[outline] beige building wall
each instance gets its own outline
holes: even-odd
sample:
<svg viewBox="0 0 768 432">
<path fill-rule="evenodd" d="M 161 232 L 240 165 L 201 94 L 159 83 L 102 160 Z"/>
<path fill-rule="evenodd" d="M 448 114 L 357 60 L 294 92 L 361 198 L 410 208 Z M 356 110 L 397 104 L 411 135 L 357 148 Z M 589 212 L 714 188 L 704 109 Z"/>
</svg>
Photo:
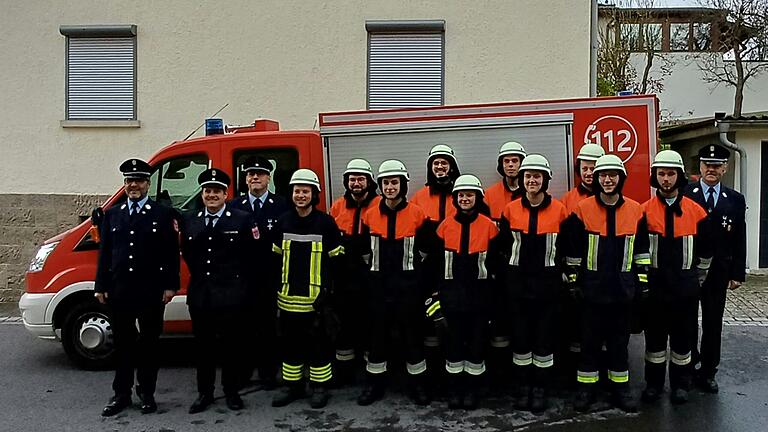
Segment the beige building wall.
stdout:
<svg viewBox="0 0 768 432">
<path fill-rule="evenodd" d="M 249 124 L 257 117 L 279 120 L 283 129 L 313 129 L 319 111 L 366 109 L 367 20 L 445 20 L 445 104 L 455 104 L 590 96 L 590 1 L 556 0 L 419 0 L 260 1 L 228 0 L 218 2 L 164 1 L 67 0 L 3 1 L 0 15 L 2 66 L 0 85 L 0 148 L 3 154 L 0 187 L 0 302 L 18 299 L 22 291 L 24 271 L 40 242 L 78 223 L 107 194 L 114 193 L 122 182 L 116 167 L 129 156 L 147 158 L 161 147 L 184 137 L 225 103 L 230 105 L 220 116 L 229 124 Z M 101 24 L 135 24 L 137 28 L 137 112 L 140 128 L 63 128 L 60 123 L 65 118 L 65 37 L 58 32 L 61 25 L 97 25 Z"/>
<path fill-rule="evenodd" d="M 0 22 L 4 35 L 0 40 L 0 51 L 4 55 L 0 115 L 6 126 L 0 129 L 4 165 L 0 175 L 0 193 L 42 194 L 113 193 L 120 181 L 115 167 L 130 156 L 147 157 L 162 146 L 182 138 L 225 103 L 231 104 L 221 115 L 227 123 L 246 124 L 258 116 L 279 120 L 283 129 L 312 129 L 319 111 L 365 109 L 366 92 L 366 20 L 445 19 L 445 103 L 450 104 L 589 96 L 590 2 L 566 0 L 472 1 L 250 1 L 238 0 L 210 3 L 179 1 L 41 1 L 4 3 Z M 60 25 L 85 25 L 90 24 L 137 24 L 137 112 L 141 128 L 62 128 L 59 122 L 64 119 L 65 39 L 58 31 Z"/>
</svg>

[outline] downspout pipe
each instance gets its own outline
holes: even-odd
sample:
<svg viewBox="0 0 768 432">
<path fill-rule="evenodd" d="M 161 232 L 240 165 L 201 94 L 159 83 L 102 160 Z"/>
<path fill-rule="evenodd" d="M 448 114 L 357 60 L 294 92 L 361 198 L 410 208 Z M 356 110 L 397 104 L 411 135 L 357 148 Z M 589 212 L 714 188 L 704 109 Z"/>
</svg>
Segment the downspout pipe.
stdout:
<svg viewBox="0 0 768 432">
<path fill-rule="evenodd" d="M 746 197 L 747 193 L 747 155 L 746 150 L 740 147 L 728 139 L 727 135 L 730 129 L 730 124 L 723 120 L 725 116 L 725 113 L 716 112 L 715 115 L 715 125 L 718 130 L 720 143 L 724 146 L 738 152 L 740 156 L 740 174 L 739 178 L 740 182 L 740 193 Z"/>
</svg>

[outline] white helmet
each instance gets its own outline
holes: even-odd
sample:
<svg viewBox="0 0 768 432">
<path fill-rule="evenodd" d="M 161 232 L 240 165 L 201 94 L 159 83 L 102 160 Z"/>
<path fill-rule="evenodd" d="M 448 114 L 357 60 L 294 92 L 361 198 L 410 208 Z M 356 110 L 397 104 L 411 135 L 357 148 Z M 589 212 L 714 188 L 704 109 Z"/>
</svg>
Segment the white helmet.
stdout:
<svg viewBox="0 0 768 432">
<path fill-rule="evenodd" d="M 317 188 L 318 192 L 321 190 L 319 178 L 315 172 L 309 169 L 302 168 L 295 171 L 291 177 L 288 185 L 308 185 L 313 186 Z"/>
<path fill-rule="evenodd" d="M 673 150 L 662 150 L 656 155 L 652 164 L 650 168 L 658 168 L 662 167 L 667 168 L 677 168 L 683 171 L 685 171 L 683 160 L 680 154 Z"/>
<path fill-rule="evenodd" d="M 351 159 L 348 163 L 344 172 L 343 175 L 352 174 L 361 174 L 370 176 L 370 178 L 373 178 L 372 168 L 368 161 L 361 159 Z"/>
<path fill-rule="evenodd" d="M 600 156 L 596 161 L 595 166 L 593 172 L 595 175 L 600 172 L 603 171 L 613 170 L 618 171 L 626 177 L 627 175 L 626 170 L 623 163 L 619 157 L 612 154 Z"/>
<path fill-rule="evenodd" d="M 451 160 L 455 163 L 456 161 L 454 152 L 452 148 L 447 145 L 443 144 L 437 144 L 431 148 L 428 158 L 430 160 L 436 157 L 443 157 L 447 159 Z"/>
<path fill-rule="evenodd" d="M 596 161 L 601 156 L 605 155 L 604 149 L 599 145 L 592 143 L 585 143 L 581 148 L 576 158 L 577 160 L 592 161 Z"/>
<path fill-rule="evenodd" d="M 452 192 L 455 193 L 459 191 L 468 190 L 479 192 L 481 194 L 483 194 L 483 188 L 480 180 L 476 176 L 469 174 L 465 174 L 458 177 L 454 183 Z"/>
<path fill-rule="evenodd" d="M 552 172 L 548 160 L 543 155 L 537 154 L 530 154 L 525 157 L 522 162 L 518 171 L 522 172 L 526 170 L 532 170 L 541 171 L 547 174 L 550 179 L 552 176 Z"/>
<path fill-rule="evenodd" d="M 514 141 L 510 141 L 505 143 L 500 147 L 499 152 L 499 158 L 510 155 L 517 155 L 521 157 L 521 158 L 525 158 L 527 154 L 524 148 L 520 143 Z"/>
<path fill-rule="evenodd" d="M 401 161 L 392 159 L 391 160 L 387 160 L 381 163 L 378 170 L 377 181 L 385 177 L 399 176 L 403 176 L 407 180 L 409 180 L 409 177 L 407 169 Z"/>
</svg>

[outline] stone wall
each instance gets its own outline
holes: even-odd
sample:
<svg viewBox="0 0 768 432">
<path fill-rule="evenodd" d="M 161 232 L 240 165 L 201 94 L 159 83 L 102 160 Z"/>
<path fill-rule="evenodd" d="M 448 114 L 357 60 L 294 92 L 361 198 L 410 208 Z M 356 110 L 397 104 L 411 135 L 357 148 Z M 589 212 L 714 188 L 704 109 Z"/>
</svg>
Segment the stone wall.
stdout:
<svg viewBox="0 0 768 432">
<path fill-rule="evenodd" d="M 16 302 L 24 292 L 24 274 L 39 245 L 45 240 L 79 224 L 82 219 L 90 215 L 92 209 L 105 201 L 108 197 L 103 195 L 23 194 L 0 194 L 0 302 Z"/>
</svg>

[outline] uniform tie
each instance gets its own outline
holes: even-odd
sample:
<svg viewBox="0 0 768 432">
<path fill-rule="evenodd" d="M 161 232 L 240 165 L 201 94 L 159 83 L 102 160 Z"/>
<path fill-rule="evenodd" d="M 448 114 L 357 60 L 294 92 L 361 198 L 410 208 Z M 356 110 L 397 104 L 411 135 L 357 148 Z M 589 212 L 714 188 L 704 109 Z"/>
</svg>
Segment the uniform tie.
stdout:
<svg viewBox="0 0 768 432">
<path fill-rule="evenodd" d="M 708 212 L 712 212 L 715 206 L 714 195 L 715 191 L 714 187 L 710 186 L 707 193 L 708 193 L 707 201 L 706 201 Z"/>
<path fill-rule="evenodd" d="M 206 216 L 207 220 L 206 227 L 213 227 L 215 224 L 215 222 L 218 218 L 218 216 L 214 215 L 208 215 Z"/>
<path fill-rule="evenodd" d="M 131 207 L 130 208 L 129 217 L 132 221 L 138 213 L 139 209 L 139 205 L 138 202 L 132 201 Z"/>
<path fill-rule="evenodd" d="M 253 211 L 254 215 L 258 216 L 258 214 L 259 214 L 263 204 L 261 199 L 258 198 L 254 200 L 253 207 Z"/>
</svg>

